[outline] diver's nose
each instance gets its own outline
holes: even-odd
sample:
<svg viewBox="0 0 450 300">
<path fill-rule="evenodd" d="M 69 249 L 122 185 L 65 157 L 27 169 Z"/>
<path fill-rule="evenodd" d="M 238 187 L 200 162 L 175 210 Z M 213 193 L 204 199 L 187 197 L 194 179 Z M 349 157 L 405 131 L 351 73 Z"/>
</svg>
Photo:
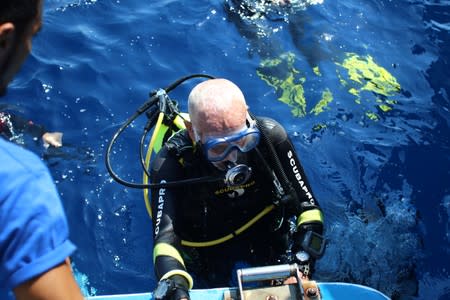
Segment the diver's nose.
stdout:
<svg viewBox="0 0 450 300">
<path fill-rule="evenodd" d="M 237 157 L 237 149 L 232 149 L 228 155 L 222 160 L 217 162 L 212 162 L 213 165 L 220 170 L 226 170 L 236 165 Z"/>
<path fill-rule="evenodd" d="M 234 163 L 236 163 L 237 159 L 238 149 L 232 149 L 228 155 L 224 158 L 224 161 L 228 161 Z"/>
</svg>

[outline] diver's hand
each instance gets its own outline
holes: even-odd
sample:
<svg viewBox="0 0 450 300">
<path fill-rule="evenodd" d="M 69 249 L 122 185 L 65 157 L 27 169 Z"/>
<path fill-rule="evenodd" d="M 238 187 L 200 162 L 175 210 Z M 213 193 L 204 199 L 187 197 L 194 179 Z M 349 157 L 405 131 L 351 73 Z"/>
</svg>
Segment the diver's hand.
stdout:
<svg viewBox="0 0 450 300">
<path fill-rule="evenodd" d="M 45 149 L 46 148 L 48 148 L 50 146 L 57 147 L 61 147 L 62 145 L 62 139 L 63 133 L 59 132 L 46 132 L 42 137 Z"/>
<path fill-rule="evenodd" d="M 296 284 L 297 282 L 297 277 L 301 280 L 302 281 L 310 281 L 309 276 L 308 276 L 304 274 L 299 270 L 297 268 L 297 276 L 298 277 L 292 276 L 291 276 L 284 280 L 283 284 L 285 285 L 292 284 Z"/>
<path fill-rule="evenodd" d="M 325 240 L 322 235 L 323 231 L 323 224 L 318 222 L 300 224 L 294 236 L 294 251 L 298 251 L 302 249 L 308 253 L 312 258 L 317 259 L 321 257 L 324 253 L 325 249 Z"/>
<path fill-rule="evenodd" d="M 311 279 L 313 275 L 315 268 L 315 259 L 309 255 L 306 251 L 301 250 L 296 253 L 295 252 L 295 256 L 294 260 L 297 265 L 297 275 L 301 280 L 305 280 L 307 281 Z"/>
<path fill-rule="evenodd" d="M 169 278 L 159 281 L 157 288 L 153 291 L 153 296 L 155 300 L 191 300 L 188 292 L 188 285 L 187 280 L 182 276 L 178 275 L 174 275 Z"/>
<path fill-rule="evenodd" d="M 190 300 L 190 298 L 188 292 L 182 289 L 176 289 L 174 293 L 170 299 L 173 300 Z"/>
</svg>

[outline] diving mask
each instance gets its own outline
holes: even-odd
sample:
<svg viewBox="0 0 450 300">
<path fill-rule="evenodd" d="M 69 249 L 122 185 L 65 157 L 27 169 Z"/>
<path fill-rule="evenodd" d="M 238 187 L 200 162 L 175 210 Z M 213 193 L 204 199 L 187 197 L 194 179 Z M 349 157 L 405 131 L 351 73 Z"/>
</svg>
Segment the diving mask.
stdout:
<svg viewBox="0 0 450 300">
<path fill-rule="evenodd" d="M 224 137 L 211 137 L 204 143 L 202 143 L 202 148 L 205 155 L 208 160 L 212 162 L 216 162 L 224 160 L 230 153 L 231 151 L 236 149 L 242 152 L 247 152 L 253 149 L 258 145 L 260 138 L 260 132 L 256 126 L 256 122 L 250 119 L 249 125 L 245 124 L 243 128 L 240 129 L 236 132 Z"/>
</svg>

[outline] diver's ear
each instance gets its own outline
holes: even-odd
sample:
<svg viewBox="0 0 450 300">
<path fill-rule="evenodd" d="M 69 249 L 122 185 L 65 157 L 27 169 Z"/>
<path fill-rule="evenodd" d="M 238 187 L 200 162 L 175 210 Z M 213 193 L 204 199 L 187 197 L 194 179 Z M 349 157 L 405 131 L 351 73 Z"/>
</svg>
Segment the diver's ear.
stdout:
<svg viewBox="0 0 450 300">
<path fill-rule="evenodd" d="M 193 130 L 192 123 L 190 121 L 186 120 L 184 120 L 184 123 L 187 130 L 190 138 L 191 138 L 192 141 L 196 142 L 195 139 L 195 135 Z"/>
<path fill-rule="evenodd" d="M 15 31 L 15 27 L 13 23 L 9 22 L 4 23 L 0 24 L 0 56 L 4 55 L 13 44 Z"/>
</svg>

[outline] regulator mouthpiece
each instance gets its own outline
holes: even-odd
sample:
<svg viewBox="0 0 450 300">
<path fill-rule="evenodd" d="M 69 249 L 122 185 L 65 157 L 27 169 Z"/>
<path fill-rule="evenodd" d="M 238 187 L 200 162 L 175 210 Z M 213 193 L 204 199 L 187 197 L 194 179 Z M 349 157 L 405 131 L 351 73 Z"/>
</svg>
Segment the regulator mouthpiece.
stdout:
<svg viewBox="0 0 450 300">
<path fill-rule="evenodd" d="M 247 182 L 251 175 L 252 169 L 246 165 L 242 164 L 235 165 L 237 164 L 230 162 L 229 161 L 226 165 L 228 169 L 226 172 L 224 181 L 227 185 L 227 186 L 231 187 L 241 185 L 246 183 Z"/>
</svg>

